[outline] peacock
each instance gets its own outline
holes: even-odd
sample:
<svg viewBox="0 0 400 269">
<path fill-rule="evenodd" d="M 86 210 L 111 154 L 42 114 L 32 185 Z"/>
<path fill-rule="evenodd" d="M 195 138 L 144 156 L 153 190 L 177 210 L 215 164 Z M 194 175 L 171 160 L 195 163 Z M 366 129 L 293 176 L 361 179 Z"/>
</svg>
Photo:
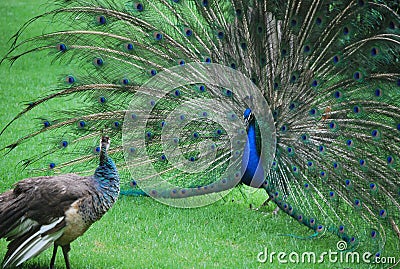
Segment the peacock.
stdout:
<svg viewBox="0 0 400 269">
<path fill-rule="evenodd" d="M 12 38 L 11 48 L 2 60 L 13 63 L 22 57 L 37 53 L 69 71 L 60 72 L 59 85 L 50 85 L 47 93 L 28 103 L 0 133 L 11 132 L 14 122 L 31 119 L 25 134 L 3 149 L 18 150 L 22 144 L 39 138 L 42 142 L 42 152 L 26 152 L 20 165 L 34 172 L 53 175 L 61 172 L 88 173 L 101 150 L 93 140 L 105 131 L 116 142 L 109 152 L 115 160 L 121 175 L 123 194 L 146 194 L 163 203 L 178 207 L 200 207 L 220 199 L 234 187 L 245 185 L 266 191 L 266 198 L 280 209 L 280 214 L 286 214 L 310 229 L 313 239 L 332 233 L 345 242 L 349 251 L 360 246 L 379 257 L 388 241 L 399 242 L 400 236 L 400 10 L 398 1 L 370 0 L 258 0 L 84 0 L 54 0 L 48 11 L 27 21 Z M 44 23 L 45 27 L 39 35 L 28 35 L 31 28 Z M 39 115 L 35 108 L 48 106 L 46 115 Z"/>
<path fill-rule="evenodd" d="M 71 249 L 70 243 L 83 234 L 91 225 L 102 217 L 115 202 L 119 194 L 119 176 L 114 163 L 107 153 L 109 145 L 109 137 L 103 136 L 101 140 L 100 163 L 93 176 L 84 177 L 74 174 L 67 174 L 55 176 L 46 176 L 30 178 L 19 181 L 14 188 L 0 195 L 0 238 L 5 238 L 9 241 L 8 250 L 2 264 L 2 268 L 9 268 L 19 266 L 27 260 L 38 255 L 54 244 L 53 253 L 50 264 L 50 268 L 54 268 L 57 248 L 61 246 L 67 269 L 71 268 L 68 253 Z"/>
</svg>

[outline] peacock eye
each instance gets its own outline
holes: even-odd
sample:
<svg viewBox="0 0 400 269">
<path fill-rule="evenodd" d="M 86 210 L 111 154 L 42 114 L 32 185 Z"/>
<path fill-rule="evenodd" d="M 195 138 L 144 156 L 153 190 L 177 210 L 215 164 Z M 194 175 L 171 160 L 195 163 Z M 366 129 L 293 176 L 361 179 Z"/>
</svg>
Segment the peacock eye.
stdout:
<svg viewBox="0 0 400 269">
<path fill-rule="evenodd" d="M 134 3 L 134 9 L 135 7 L 136 11 L 141 12 L 144 10 L 144 7 L 142 3 Z"/>
<path fill-rule="evenodd" d="M 97 22 L 99 25 L 103 25 L 106 24 L 107 20 L 106 20 L 105 16 L 101 15 L 96 17 Z"/>
<path fill-rule="evenodd" d="M 65 52 L 67 50 L 67 46 L 65 44 L 61 43 L 57 45 L 57 49 L 61 52 Z"/>
</svg>

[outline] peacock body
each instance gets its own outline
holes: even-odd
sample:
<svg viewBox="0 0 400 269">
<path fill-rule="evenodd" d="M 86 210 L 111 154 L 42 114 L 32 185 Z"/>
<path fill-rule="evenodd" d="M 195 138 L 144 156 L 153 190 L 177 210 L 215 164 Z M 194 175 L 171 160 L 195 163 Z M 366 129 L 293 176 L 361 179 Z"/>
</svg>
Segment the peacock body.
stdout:
<svg viewBox="0 0 400 269">
<path fill-rule="evenodd" d="M 181 207 L 201 206 L 220 198 L 221 194 L 239 184 L 265 189 L 269 197 L 282 211 L 314 231 L 314 236 L 333 233 L 346 242 L 350 250 L 360 245 L 380 256 L 387 240 L 398 240 L 400 217 L 400 20 L 398 3 L 387 1 L 344 0 L 340 1 L 256 1 L 252 0 L 208 1 L 193 0 L 123 1 L 76 1 L 56 0 L 53 9 L 28 21 L 16 34 L 10 50 L 4 59 L 13 62 L 26 54 L 45 52 L 55 61 L 72 69 L 62 77 L 60 84 L 46 95 L 28 104 L 0 133 L 8 132 L 15 121 L 30 117 L 40 118 L 27 134 L 5 148 L 11 150 L 32 139 L 45 136 L 47 144 L 39 154 L 28 154 L 22 165 L 43 173 L 66 171 L 86 173 L 100 151 L 93 139 L 105 130 L 116 142 L 110 151 L 125 179 L 130 177 L 126 171 L 131 171 L 134 181 L 125 180 L 124 189 L 137 182 L 146 193 L 163 202 Z M 30 27 L 42 20 L 51 20 L 53 29 L 33 37 L 23 37 Z M 49 110 L 47 116 L 35 115 L 35 108 L 54 102 L 63 102 L 73 99 L 69 108 Z"/>
<path fill-rule="evenodd" d="M 53 255 L 50 264 L 50 268 L 54 268 L 57 249 L 60 245 L 62 249 L 67 268 L 70 268 L 68 253 L 70 249 L 70 243 L 83 234 L 91 225 L 102 217 L 115 202 L 119 194 L 119 177 L 114 163 L 107 155 L 107 149 L 109 145 L 109 137 L 103 137 L 101 143 L 100 163 L 93 176 L 84 177 L 74 174 L 28 178 L 18 182 L 13 190 L 8 191 L 0 195 L 0 238 L 5 238 L 9 241 L 8 250 L 2 264 L 2 268 L 12 268 L 20 265 L 29 259 L 38 255 L 54 244 Z"/>
</svg>

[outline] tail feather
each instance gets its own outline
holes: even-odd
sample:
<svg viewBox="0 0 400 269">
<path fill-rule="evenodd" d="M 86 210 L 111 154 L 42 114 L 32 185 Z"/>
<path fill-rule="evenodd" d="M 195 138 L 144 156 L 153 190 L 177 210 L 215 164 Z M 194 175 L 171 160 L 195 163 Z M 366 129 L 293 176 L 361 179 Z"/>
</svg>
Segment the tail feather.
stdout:
<svg viewBox="0 0 400 269">
<path fill-rule="evenodd" d="M 9 241 L 15 240 L 16 239 L 22 235 L 28 235 L 30 231 L 39 226 L 39 223 L 24 216 L 22 216 L 18 221 L 14 221 L 14 225 L 12 225 L 16 227 L 11 230 L 10 228 L 8 233 L 3 236 L 5 238 Z"/>
<path fill-rule="evenodd" d="M 17 228 L 20 224 L 20 220 L 22 220 L 26 210 L 24 207 L 21 207 L 21 203 L 19 203 L 20 198 L 16 197 L 12 190 L 10 190 L 0 195 L 0 238 L 8 237 L 7 235 L 11 233 L 12 235 Z"/>
<path fill-rule="evenodd" d="M 38 255 L 53 244 L 53 242 L 60 238 L 63 232 L 63 229 L 52 230 L 64 220 L 64 217 L 60 217 L 50 224 L 46 225 L 43 225 L 32 232 L 27 234 L 26 235 L 11 242 L 8 246 L 8 250 L 3 261 L 2 268 L 16 267 L 20 265 L 27 260 Z M 51 234 L 47 232 L 52 231 Z"/>
</svg>

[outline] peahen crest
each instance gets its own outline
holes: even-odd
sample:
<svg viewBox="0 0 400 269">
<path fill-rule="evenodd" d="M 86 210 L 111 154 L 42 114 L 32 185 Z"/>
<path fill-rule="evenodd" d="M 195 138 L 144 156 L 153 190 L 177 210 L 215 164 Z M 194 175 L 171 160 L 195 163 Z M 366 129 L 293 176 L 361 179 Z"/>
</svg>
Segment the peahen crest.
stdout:
<svg viewBox="0 0 400 269">
<path fill-rule="evenodd" d="M 314 231 L 316 236 L 328 233 L 336 234 L 351 248 L 361 245 L 379 256 L 387 240 L 399 240 L 400 199 L 400 19 L 398 3 L 383 0 L 301 1 L 209 0 L 79 1 L 57 0 L 53 9 L 28 21 L 16 34 L 11 49 L 4 59 L 13 62 L 32 53 L 45 51 L 51 60 L 72 68 L 60 81 L 60 85 L 46 95 L 32 102 L 0 132 L 11 131 L 13 122 L 25 117 L 39 118 L 25 135 L 6 147 L 11 150 L 36 137 L 45 137 L 47 144 L 39 154 L 27 153 L 24 165 L 44 173 L 63 171 L 86 172 L 93 165 L 99 150 L 96 139 L 105 128 L 115 143 L 109 152 L 116 162 L 122 178 L 130 178 L 127 171 L 131 172 L 134 180 L 151 196 L 176 206 L 200 206 L 215 200 L 224 192 L 241 183 L 263 188 L 282 211 Z M 51 20 L 55 25 L 49 31 L 35 37 L 24 37 L 29 28 L 42 20 Z M 72 100 L 68 107 L 48 111 L 48 118 L 35 114 L 35 107 Z M 247 108 L 253 113 L 251 122 Z M 125 188 L 130 188 L 128 179 Z"/>
</svg>

